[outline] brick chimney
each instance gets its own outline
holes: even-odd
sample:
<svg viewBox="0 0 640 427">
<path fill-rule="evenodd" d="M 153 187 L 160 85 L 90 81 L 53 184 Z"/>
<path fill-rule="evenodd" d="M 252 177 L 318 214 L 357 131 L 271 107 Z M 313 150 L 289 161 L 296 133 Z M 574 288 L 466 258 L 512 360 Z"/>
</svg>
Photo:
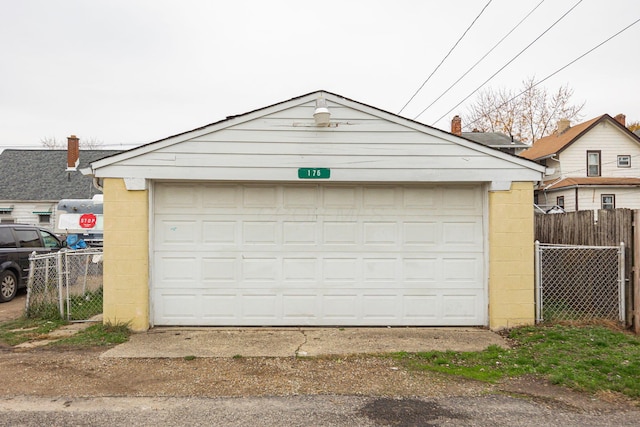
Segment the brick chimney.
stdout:
<svg viewBox="0 0 640 427">
<path fill-rule="evenodd" d="M 626 127 L 626 116 L 622 113 L 615 116 L 614 119 L 618 122 L 623 126 Z"/>
<path fill-rule="evenodd" d="M 75 171 L 79 163 L 79 139 L 76 135 L 72 135 L 67 138 L 68 139 L 67 162 L 67 171 Z"/>
<path fill-rule="evenodd" d="M 557 131 L 556 129 L 557 134 L 561 134 L 567 130 L 571 127 L 570 125 L 571 123 L 569 119 L 563 118 L 558 121 L 557 126 Z"/>
<path fill-rule="evenodd" d="M 457 116 L 454 116 L 451 122 L 451 133 L 456 135 L 461 136 L 462 132 L 462 128 L 461 119 L 459 115 L 455 115 Z"/>
</svg>

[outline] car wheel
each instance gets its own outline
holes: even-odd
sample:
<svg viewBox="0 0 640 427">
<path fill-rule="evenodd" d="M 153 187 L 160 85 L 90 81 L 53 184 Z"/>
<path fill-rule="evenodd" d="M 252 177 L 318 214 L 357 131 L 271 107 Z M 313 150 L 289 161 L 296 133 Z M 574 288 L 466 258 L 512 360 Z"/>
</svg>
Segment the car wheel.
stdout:
<svg viewBox="0 0 640 427">
<path fill-rule="evenodd" d="M 16 277 L 11 271 L 5 271 L 0 274 L 0 302 L 6 302 L 11 300 L 15 297 L 17 292 L 18 284 Z"/>
</svg>

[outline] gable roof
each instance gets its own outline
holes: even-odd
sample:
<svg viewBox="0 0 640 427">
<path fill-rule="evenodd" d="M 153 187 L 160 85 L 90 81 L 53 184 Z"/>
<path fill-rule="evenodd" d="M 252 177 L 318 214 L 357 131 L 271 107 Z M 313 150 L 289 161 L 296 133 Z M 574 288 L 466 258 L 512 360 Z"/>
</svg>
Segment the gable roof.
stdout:
<svg viewBox="0 0 640 427">
<path fill-rule="evenodd" d="M 603 115 L 576 125 L 569 128 L 565 131 L 561 133 L 556 133 L 540 139 L 534 142 L 530 148 L 520 153 L 520 156 L 532 160 L 537 160 L 550 157 L 555 154 L 559 153 L 581 137 L 591 129 L 603 121 L 609 121 L 627 133 L 638 140 L 638 136 L 634 134 L 607 113 Z"/>
<path fill-rule="evenodd" d="M 92 162 L 120 152 L 116 150 L 80 150 L 80 158 L 78 171 L 67 172 L 67 150 L 34 150 L 6 149 L 0 153 L 0 200 L 31 201 L 56 201 L 68 198 L 90 198 L 94 195 L 101 193 L 92 185 L 92 177 L 82 175 L 79 168 L 86 167 Z"/>
<path fill-rule="evenodd" d="M 493 181 L 503 176 L 497 170 L 506 168 L 514 172 L 510 176 L 525 180 L 539 180 L 544 168 L 534 162 L 491 148 L 444 131 L 353 100 L 331 92 L 320 90 L 239 115 L 230 116 L 223 120 L 132 149 L 91 164 L 91 173 L 100 178 L 113 178 L 176 179 L 175 171 L 189 167 L 188 174 L 180 175 L 192 179 L 215 180 L 247 179 L 245 172 L 253 168 L 253 176 L 257 175 L 256 168 L 269 169 L 269 174 L 261 174 L 264 180 L 295 180 L 297 167 L 319 166 L 336 168 L 335 180 L 365 180 L 365 169 L 374 172 L 379 180 L 390 179 L 391 169 L 403 171 L 401 180 L 422 181 L 444 181 L 483 180 L 472 177 L 472 170 L 480 171 L 485 181 Z M 316 127 L 313 117 L 316 100 L 323 97 L 332 113 L 331 126 Z M 357 151 L 356 157 L 341 163 L 337 159 L 343 159 Z M 354 135 L 368 135 L 361 140 L 356 140 Z M 435 147 L 449 149 L 444 153 Z M 377 148 L 375 152 L 364 147 Z M 506 176 L 500 181 L 509 181 Z"/>
</svg>

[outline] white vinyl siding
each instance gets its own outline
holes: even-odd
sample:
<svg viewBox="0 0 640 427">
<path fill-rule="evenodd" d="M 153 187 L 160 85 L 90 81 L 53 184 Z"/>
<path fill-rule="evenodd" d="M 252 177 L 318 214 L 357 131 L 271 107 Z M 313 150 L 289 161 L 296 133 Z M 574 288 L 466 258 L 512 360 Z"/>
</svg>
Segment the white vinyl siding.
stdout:
<svg viewBox="0 0 640 427">
<path fill-rule="evenodd" d="M 640 190 L 635 187 L 604 187 L 600 188 L 596 187 L 585 187 L 579 189 L 579 210 L 596 210 L 601 209 L 601 198 L 603 194 L 610 194 L 615 195 L 615 204 L 617 208 L 640 209 Z M 576 191 L 572 189 L 571 191 Z"/>
<path fill-rule="evenodd" d="M 550 208 L 557 203 L 557 197 L 564 197 L 564 210 L 567 212 L 575 211 L 575 189 L 571 188 L 571 189 L 560 190 L 544 192 L 540 191 L 538 194 L 538 205 L 542 208 Z"/>
<path fill-rule="evenodd" d="M 323 128 L 315 127 L 313 119 L 315 101 L 314 97 L 304 103 L 288 107 L 272 107 L 259 116 L 233 119 L 192 132 L 183 140 L 180 136 L 156 143 L 153 151 L 141 148 L 107 160 L 114 163 L 98 168 L 98 177 L 124 177 L 167 180 L 188 178 L 193 180 L 258 181 L 289 181 L 298 179 L 297 168 L 331 168 L 331 182 L 486 182 L 510 180 L 535 181 L 541 175 L 529 162 L 453 136 L 445 132 L 415 124 L 374 110 L 368 113 L 351 108 L 348 101 L 328 101 L 332 126 Z"/>
<path fill-rule="evenodd" d="M 640 145 L 631 137 L 625 134 L 612 124 L 605 121 L 597 125 L 558 155 L 562 169 L 561 174 L 566 177 L 587 177 L 586 156 L 587 151 L 601 151 L 600 160 L 601 167 L 600 176 L 605 177 L 640 177 L 640 161 L 633 161 L 640 157 Z M 618 155 L 631 155 L 631 167 L 625 168 L 618 167 Z"/>
<path fill-rule="evenodd" d="M 0 203 L 0 207 L 6 207 L 11 206 L 12 210 L 9 212 L 0 212 L 0 221 L 12 219 L 14 223 L 33 225 L 53 228 L 55 214 L 58 202 L 52 203 L 37 201 L 8 201 Z M 40 222 L 40 216 L 33 212 L 46 212 L 51 211 L 50 221 L 47 223 Z"/>
<path fill-rule="evenodd" d="M 483 191 L 481 185 L 340 185 L 323 183 L 283 184 L 155 183 L 154 193 L 152 300 L 152 323 L 161 325 L 485 325 L 487 316 L 484 249 Z"/>
</svg>

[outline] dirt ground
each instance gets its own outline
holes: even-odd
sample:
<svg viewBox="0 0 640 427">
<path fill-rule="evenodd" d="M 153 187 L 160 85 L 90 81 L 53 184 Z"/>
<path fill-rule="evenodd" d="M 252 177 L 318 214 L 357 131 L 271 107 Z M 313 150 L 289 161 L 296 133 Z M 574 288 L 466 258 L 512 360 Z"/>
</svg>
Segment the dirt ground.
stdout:
<svg viewBox="0 0 640 427">
<path fill-rule="evenodd" d="M 549 407 L 555 407 L 582 412 L 603 412 L 627 410 L 637 410 L 640 404 L 613 393 L 603 393 L 597 396 L 571 391 L 534 378 L 509 379 L 497 384 L 489 384 L 431 373 L 409 370 L 391 359 L 372 356 L 359 356 L 304 358 L 287 357 L 269 358 L 262 357 L 248 358 L 167 358 L 163 359 L 145 358 L 132 359 L 100 357 L 105 348 L 83 350 L 55 347 L 19 349 L 0 345 L 0 371 L 2 375 L 1 398 L 10 399 L 15 396 L 54 398 L 63 397 L 241 397 L 315 395 L 336 395 L 434 398 L 506 394 L 537 402 Z M 21 293 L 16 300 L 0 305 L 0 321 L 19 317 L 24 306 L 25 295 Z"/>
<path fill-rule="evenodd" d="M 21 289 L 13 300 L 5 303 L 0 303 L 0 322 L 1 322 L 18 318 L 23 314 L 26 304 L 26 289 Z"/>
<path fill-rule="evenodd" d="M 104 349 L 79 350 L 75 349 L 45 348 L 22 350 L 4 347 L 0 349 L 0 370 L 3 374 L 0 396 L 4 398 L 15 396 L 42 397 L 197 397 L 234 397 L 320 395 L 344 395 L 394 397 L 429 397 L 433 398 L 506 394 L 542 403 L 546 406 L 574 410 L 578 412 L 604 412 L 637 409 L 637 403 L 615 394 L 603 394 L 596 396 L 574 392 L 533 378 L 519 378 L 492 385 L 469 380 L 447 377 L 436 374 L 407 370 L 390 359 L 371 356 L 353 356 L 337 358 L 254 358 L 136 359 L 99 358 Z"/>
</svg>

